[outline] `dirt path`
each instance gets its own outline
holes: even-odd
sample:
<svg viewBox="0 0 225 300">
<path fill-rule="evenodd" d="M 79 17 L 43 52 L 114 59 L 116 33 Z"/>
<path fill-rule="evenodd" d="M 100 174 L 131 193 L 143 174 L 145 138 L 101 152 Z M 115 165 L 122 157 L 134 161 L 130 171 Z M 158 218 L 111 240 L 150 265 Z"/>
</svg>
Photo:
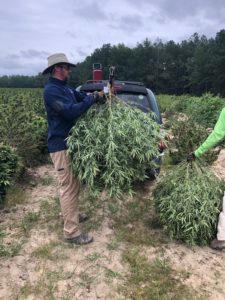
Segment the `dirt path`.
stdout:
<svg viewBox="0 0 225 300">
<path fill-rule="evenodd" d="M 151 299 L 208 299 L 214 300 L 225 299 L 225 252 L 214 251 L 207 247 L 190 247 L 170 241 L 164 237 L 166 241 L 157 242 L 162 233 L 161 229 L 148 229 L 147 233 L 156 240 L 152 245 L 140 244 L 134 242 L 128 234 L 133 234 L 138 230 L 136 238 L 140 240 L 142 232 L 137 221 L 126 225 L 127 231 L 119 230 L 104 212 L 104 208 L 97 207 L 98 216 L 92 217 L 87 228 L 91 228 L 95 239 L 94 243 L 81 247 L 68 245 L 62 241 L 62 226 L 58 217 L 59 209 L 56 184 L 54 177 L 54 171 L 51 164 L 32 170 L 32 180 L 27 187 L 24 195 L 26 199 L 24 203 L 12 207 L 0 213 L 1 229 L 3 245 L 1 251 L 7 250 L 8 254 L 2 255 L 0 262 L 0 299 L 8 300 L 13 299 L 86 299 L 149 299 L 142 297 L 141 289 L 145 289 L 146 283 L 142 281 L 134 281 L 135 273 L 130 277 L 131 270 L 123 259 L 124 253 L 130 253 L 136 249 L 138 257 L 145 256 L 149 262 L 166 262 L 173 270 L 173 281 L 178 279 L 194 293 L 192 298 L 184 296 L 179 298 L 155 296 Z M 144 190 L 140 192 L 139 198 L 147 199 L 151 193 L 151 183 L 147 183 Z M 122 240 L 118 238 L 118 233 L 126 232 Z M 225 161 L 225 152 L 221 153 Z M 215 164 L 214 168 L 220 168 Z"/>
</svg>

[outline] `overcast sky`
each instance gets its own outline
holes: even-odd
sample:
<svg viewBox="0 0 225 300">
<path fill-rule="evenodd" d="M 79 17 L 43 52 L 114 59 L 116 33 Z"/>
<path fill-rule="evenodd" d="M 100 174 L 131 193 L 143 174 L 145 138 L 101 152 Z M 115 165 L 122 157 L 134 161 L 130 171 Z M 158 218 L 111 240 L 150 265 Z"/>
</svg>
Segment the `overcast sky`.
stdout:
<svg viewBox="0 0 225 300">
<path fill-rule="evenodd" d="M 171 40 L 178 42 L 187 39 L 196 32 L 207 37 L 215 37 L 216 33 L 225 28 L 225 0 L 113 0 L 13 0 L 1 1 L 0 12 L 1 43 L 0 48 L 0 75 L 10 75 L 14 74 L 27 75 L 36 75 L 47 67 L 47 57 L 51 54 L 59 52 L 65 52 L 72 63 L 81 62 L 96 49 L 107 43 L 115 45 L 123 42 L 126 46 L 133 47 L 147 38 L 153 42 L 159 38 L 165 42 Z"/>
</svg>

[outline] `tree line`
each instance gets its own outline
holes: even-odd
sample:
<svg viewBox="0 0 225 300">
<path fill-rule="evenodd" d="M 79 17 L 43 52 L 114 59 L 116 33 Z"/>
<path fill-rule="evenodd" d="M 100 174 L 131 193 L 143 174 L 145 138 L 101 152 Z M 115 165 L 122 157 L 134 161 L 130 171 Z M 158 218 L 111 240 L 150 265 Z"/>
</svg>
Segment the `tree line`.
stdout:
<svg viewBox="0 0 225 300">
<path fill-rule="evenodd" d="M 201 95 L 207 92 L 224 97 L 225 97 L 225 30 L 223 29 L 216 34 L 215 38 L 208 38 L 203 35 L 201 36 L 197 33 L 193 34 L 190 38 L 179 43 L 173 41 L 163 42 L 159 40 L 154 43 L 147 39 L 133 48 L 128 47 L 123 44 L 119 44 L 114 46 L 110 44 L 105 44 L 100 48 L 98 48 L 82 62 L 77 64 L 77 67 L 73 71 L 70 81 L 70 85 L 77 86 L 89 79 L 92 79 L 92 69 L 93 63 L 102 63 L 104 78 L 108 79 L 109 66 L 114 65 L 116 68 L 116 79 L 140 81 L 157 93 L 178 95 L 183 94 Z M 18 75 L 12 76 L 4 76 L 0 77 L 0 87 L 43 87 L 48 78 L 39 74 L 36 76 L 22 76 Z"/>
</svg>

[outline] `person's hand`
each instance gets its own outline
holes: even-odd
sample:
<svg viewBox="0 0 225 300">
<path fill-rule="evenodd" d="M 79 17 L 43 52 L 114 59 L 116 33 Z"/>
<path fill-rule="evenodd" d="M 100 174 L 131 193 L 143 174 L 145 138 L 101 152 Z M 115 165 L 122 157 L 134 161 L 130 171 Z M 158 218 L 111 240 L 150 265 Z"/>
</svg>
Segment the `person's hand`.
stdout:
<svg viewBox="0 0 225 300">
<path fill-rule="evenodd" d="M 106 101 L 106 97 L 104 93 L 102 92 L 95 91 L 94 93 L 93 91 L 93 97 L 95 102 L 97 103 L 104 104 Z"/>
<path fill-rule="evenodd" d="M 188 154 L 187 158 L 187 162 L 191 162 L 195 160 L 196 158 L 195 154 L 194 153 L 193 151 L 192 153 Z"/>
</svg>

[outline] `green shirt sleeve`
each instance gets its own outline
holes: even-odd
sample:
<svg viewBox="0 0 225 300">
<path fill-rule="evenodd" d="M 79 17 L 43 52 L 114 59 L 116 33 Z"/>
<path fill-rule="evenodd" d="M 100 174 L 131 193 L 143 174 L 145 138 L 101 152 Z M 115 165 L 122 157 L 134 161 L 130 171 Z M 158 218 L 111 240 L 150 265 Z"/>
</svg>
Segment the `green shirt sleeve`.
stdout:
<svg viewBox="0 0 225 300">
<path fill-rule="evenodd" d="M 199 147 L 195 152 L 194 151 L 196 157 L 200 157 L 202 155 L 208 150 L 212 148 L 214 146 L 220 141 L 224 138 L 225 134 L 225 108 L 223 108 L 221 112 L 218 120 L 212 132 L 207 138 Z"/>
</svg>

